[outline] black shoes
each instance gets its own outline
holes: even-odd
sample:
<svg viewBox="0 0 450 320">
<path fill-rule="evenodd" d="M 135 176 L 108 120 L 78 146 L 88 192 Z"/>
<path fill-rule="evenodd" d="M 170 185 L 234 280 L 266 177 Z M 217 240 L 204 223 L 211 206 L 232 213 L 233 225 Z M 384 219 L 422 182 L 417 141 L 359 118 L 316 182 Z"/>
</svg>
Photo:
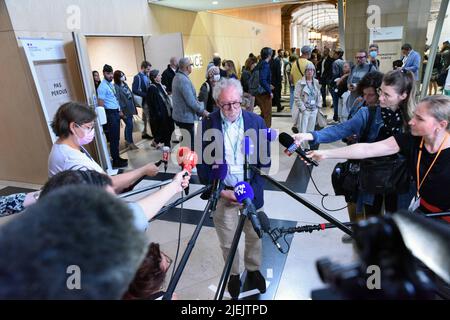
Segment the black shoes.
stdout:
<svg viewBox="0 0 450 320">
<path fill-rule="evenodd" d="M 240 291 L 241 286 L 240 275 L 230 275 L 230 277 L 228 283 L 228 291 L 233 299 L 237 299 L 239 297 Z"/>
<path fill-rule="evenodd" d="M 283 106 L 278 106 L 277 108 L 277 112 L 279 112 L 283 111 L 285 107 Z"/>
<path fill-rule="evenodd" d="M 266 283 L 265 279 L 259 270 L 255 271 L 247 271 L 247 282 L 250 286 L 250 288 L 254 288 L 258 289 L 261 293 L 265 293 L 266 291 Z"/>
<path fill-rule="evenodd" d="M 143 133 L 142 135 L 142 139 L 146 139 L 150 140 L 154 138 L 150 135 L 146 133 Z"/>
<path fill-rule="evenodd" d="M 128 165 L 128 161 L 129 160 L 125 159 L 119 157 L 118 159 L 113 160 L 112 165 L 115 168 L 127 167 Z"/>
<path fill-rule="evenodd" d="M 298 134 L 299 132 L 298 128 L 294 126 L 291 128 L 291 129 L 294 134 Z"/>
</svg>

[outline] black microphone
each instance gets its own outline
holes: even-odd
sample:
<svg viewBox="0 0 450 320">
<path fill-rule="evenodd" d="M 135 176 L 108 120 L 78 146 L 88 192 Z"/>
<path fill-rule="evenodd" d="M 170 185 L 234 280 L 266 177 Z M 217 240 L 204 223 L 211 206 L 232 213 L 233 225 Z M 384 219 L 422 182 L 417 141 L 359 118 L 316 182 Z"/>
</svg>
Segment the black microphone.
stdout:
<svg viewBox="0 0 450 320">
<path fill-rule="evenodd" d="M 223 181 L 226 177 L 228 172 L 228 168 L 227 164 L 214 164 L 212 167 L 211 175 L 213 180 L 211 194 L 211 198 L 213 202 L 211 208 L 212 212 L 216 210 L 217 203 L 219 198 L 220 198 L 220 194 L 224 187 L 223 182 L 222 184 Z"/>
<path fill-rule="evenodd" d="M 267 216 L 264 212 L 261 211 L 257 213 L 258 218 L 261 223 L 261 228 L 262 226 L 263 231 L 269 235 L 272 241 L 281 252 L 281 245 L 277 242 L 277 238 L 273 235 L 273 231 L 270 228 L 270 222 Z"/>
<path fill-rule="evenodd" d="M 235 186 L 234 190 L 235 196 L 238 202 L 245 205 L 244 206 L 247 211 L 250 220 L 255 231 L 259 238 L 261 238 L 263 234 L 263 231 L 261 227 L 261 224 L 256 214 L 256 209 L 252 201 L 254 197 L 254 193 L 252 188 L 249 183 L 245 182 L 238 182 Z"/>
<path fill-rule="evenodd" d="M 318 163 L 314 160 L 308 157 L 303 149 L 295 144 L 294 139 L 288 134 L 284 132 L 282 132 L 279 136 L 279 140 L 280 144 L 286 148 L 285 153 L 289 156 L 291 156 L 294 152 L 298 154 L 303 160 L 318 167 Z"/>
</svg>

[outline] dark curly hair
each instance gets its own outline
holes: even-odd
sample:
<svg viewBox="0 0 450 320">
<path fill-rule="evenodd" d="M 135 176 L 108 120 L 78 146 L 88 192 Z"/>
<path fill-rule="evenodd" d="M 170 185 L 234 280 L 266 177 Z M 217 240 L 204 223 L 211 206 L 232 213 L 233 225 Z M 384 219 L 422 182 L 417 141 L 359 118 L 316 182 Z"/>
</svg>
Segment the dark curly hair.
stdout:
<svg viewBox="0 0 450 320">
<path fill-rule="evenodd" d="M 47 182 L 43 187 L 40 193 L 39 198 L 41 199 L 51 192 L 64 186 L 69 185 L 88 185 L 97 186 L 101 188 L 108 186 L 112 186 L 112 182 L 111 178 L 107 175 L 93 170 L 68 170 L 59 173 L 52 177 Z"/>
<path fill-rule="evenodd" d="M 132 300 L 149 299 L 151 295 L 160 291 L 163 285 L 167 271 L 161 270 L 160 264 L 162 260 L 159 243 L 150 243 L 146 257 L 137 271 L 133 280 L 130 284 L 128 290 L 123 297 L 124 300 Z"/>
<path fill-rule="evenodd" d="M 69 102 L 60 106 L 55 115 L 51 124 L 52 129 L 56 136 L 62 138 L 67 138 L 71 134 L 70 127 L 70 123 L 74 122 L 80 125 L 94 121 L 97 117 L 95 112 L 86 105 L 81 103 L 75 102 Z"/>
<path fill-rule="evenodd" d="M 357 89 L 357 93 L 359 96 L 363 96 L 363 90 L 369 88 L 374 88 L 375 92 L 377 92 L 377 89 L 381 86 L 384 74 L 380 72 L 376 71 L 374 71 L 366 74 L 361 80 L 358 84 Z"/>
</svg>

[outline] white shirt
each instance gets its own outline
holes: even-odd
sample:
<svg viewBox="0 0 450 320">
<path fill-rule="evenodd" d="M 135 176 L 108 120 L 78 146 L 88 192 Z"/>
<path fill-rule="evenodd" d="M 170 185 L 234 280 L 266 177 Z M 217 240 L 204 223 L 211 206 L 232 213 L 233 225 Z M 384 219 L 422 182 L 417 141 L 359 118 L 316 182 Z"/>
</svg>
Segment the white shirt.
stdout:
<svg viewBox="0 0 450 320">
<path fill-rule="evenodd" d="M 244 153 L 243 149 L 244 135 L 244 125 L 242 111 L 237 119 L 233 122 L 228 121 L 222 113 L 222 111 L 220 111 L 222 119 L 222 127 L 225 149 L 225 160 L 228 166 L 228 172 L 224 181 L 224 185 L 234 187 L 239 182 L 244 180 L 243 168 L 244 164 Z"/>
<path fill-rule="evenodd" d="M 49 156 L 48 165 L 48 174 L 50 178 L 60 172 L 67 170 L 94 170 L 101 173 L 105 173 L 103 169 L 87 154 L 73 148 L 65 144 L 53 144 L 53 146 Z"/>
</svg>

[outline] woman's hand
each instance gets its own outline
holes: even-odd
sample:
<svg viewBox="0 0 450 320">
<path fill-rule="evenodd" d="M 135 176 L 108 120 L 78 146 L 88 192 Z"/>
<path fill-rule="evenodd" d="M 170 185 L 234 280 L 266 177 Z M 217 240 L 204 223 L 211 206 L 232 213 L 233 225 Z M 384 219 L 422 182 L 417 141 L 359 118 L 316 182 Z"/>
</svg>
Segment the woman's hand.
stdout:
<svg viewBox="0 0 450 320">
<path fill-rule="evenodd" d="M 175 176 L 172 182 L 173 185 L 175 186 L 177 194 L 179 192 L 180 192 L 189 186 L 190 174 L 184 175 L 188 172 L 185 170 L 184 170 L 175 175 Z"/>
<path fill-rule="evenodd" d="M 144 175 L 149 176 L 156 176 L 158 174 L 159 170 L 159 169 L 155 164 L 151 163 L 150 163 L 145 166 L 144 167 L 144 171 L 145 171 Z"/>
<path fill-rule="evenodd" d="M 300 147 L 302 142 L 306 141 L 310 141 L 314 139 L 313 138 L 312 134 L 308 133 L 300 133 L 292 135 L 292 137 L 294 140 L 295 144 L 299 147 Z"/>
<path fill-rule="evenodd" d="M 317 161 L 321 161 L 325 159 L 326 159 L 326 151 L 324 150 L 317 150 L 313 151 L 310 151 L 306 152 L 306 154 L 308 157 L 309 158 Z"/>
</svg>

